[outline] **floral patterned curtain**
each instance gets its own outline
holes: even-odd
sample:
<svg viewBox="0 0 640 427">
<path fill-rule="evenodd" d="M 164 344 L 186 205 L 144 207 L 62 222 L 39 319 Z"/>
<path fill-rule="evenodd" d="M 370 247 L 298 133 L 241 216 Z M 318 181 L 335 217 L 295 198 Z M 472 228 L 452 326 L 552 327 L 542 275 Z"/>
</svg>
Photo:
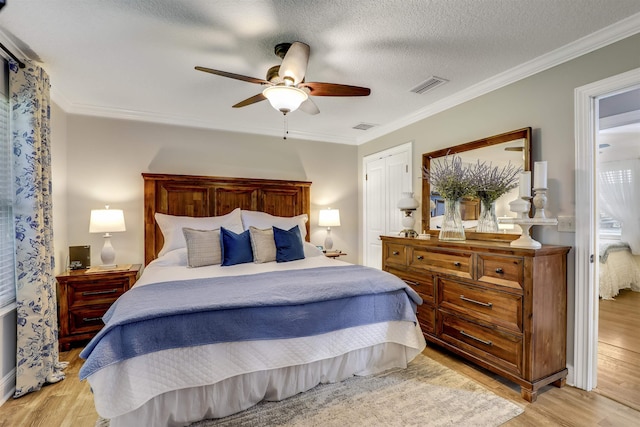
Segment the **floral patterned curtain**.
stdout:
<svg viewBox="0 0 640 427">
<path fill-rule="evenodd" d="M 55 383 L 65 378 L 62 369 L 67 365 L 58 361 L 58 335 L 52 223 L 50 132 L 49 125 L 50 102 L 49 97 L 50 84 L 48 76 L 43 69 L 26 61 L 26 67 L 21 69 L 14 61 L 9 62 L 10 119 L 11 139 L 13 148 L 14 202 L 17 283 L 16 287 L 17 321 L 16 397 L 38 390 L 46 383 Z"/>
</svg>

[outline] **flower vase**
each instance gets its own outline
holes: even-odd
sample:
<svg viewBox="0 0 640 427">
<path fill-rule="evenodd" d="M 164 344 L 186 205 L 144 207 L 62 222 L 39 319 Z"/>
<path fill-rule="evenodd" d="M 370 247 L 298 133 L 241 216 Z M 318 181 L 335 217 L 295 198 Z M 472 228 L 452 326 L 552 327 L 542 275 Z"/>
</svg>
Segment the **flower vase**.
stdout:
<svg viewBox="0 0 640 427">
<path fill-rule="evenodd" d="M 476 230 L 478 232 L 495 233 L 499 232 L 498 222 L 497 217 L 495 211 L 495 201 L 491 202 L 492 201 L 481 200 L 480 213 Z"/>
<path fill-rule="evenodd" d="M 444 199 L 444 214 L 441 229 L 439 235 L 440 240 L 456 241 L 465 240 L 465 233 L 462 221 L 460 209 L 460 200 Z"/>
</svg>

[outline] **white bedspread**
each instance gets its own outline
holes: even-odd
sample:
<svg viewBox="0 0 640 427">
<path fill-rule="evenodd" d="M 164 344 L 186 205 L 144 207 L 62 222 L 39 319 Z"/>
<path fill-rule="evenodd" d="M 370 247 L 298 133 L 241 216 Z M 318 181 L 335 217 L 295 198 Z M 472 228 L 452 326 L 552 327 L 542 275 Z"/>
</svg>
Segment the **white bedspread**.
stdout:
<svg viewBox="0 0 640 427">
<path fill-rule="evenodd" d="M 640 255 L 634 255 L 628 250 L 623 251 L 616 251 L 609 253 L 605 263 L 599 263 L 599 293 L 601 298 L 606 299 L 614 299 L 622 289 L 632 289 L 633 291 L 640 292 Z"/>
<path fill-rule="evenodd" d="M 112 419 L 112 426 L 136 425 L 140 422 L 165 422 L 167 416 L 173 420 L 172 425 L 182 425 L 203 417 L 216 417 L 225 416 L 250 406 L 263 398 L 280 399 L 315 386 L 319 382 L 338 381 L 355 374 L 364 375 L 395 367 L 402 367 L 423 350 L 426 344 L 419 326 L 411 322 L 392 321 L 366 325 L 332 332 L 316 336 L 291 339 L 232 342 L 166 350 L 137 357 L 107 367 L 89 376 L 97 411 L 103 417 Z M 183 265 L 181 253 L 170 254 L 149 264 L 135 287 L 171 280 L 260 273 L 270 271 L 337 266 L 349 264 L 322 256 L 309 256 L 302 260 L 284 263 L 246 264 L 224 267 L 218 265 L 198 268 L 189 268 Z M 250 397 L 234 391 L 224 399 L 218 395 L 220 387 L 226 390 L 230 384 L 240 384 L 254 390 L 262 390 L 257 394 L 252 392 Z M 192 403 L 193 396 L 208 393 L 212 398 L 201 407 Z M 298 384 L 291 385 L 286 376 L 302 374 L 306 378 L 300 378 Z M 269 373 L 268 386 L 264 377 L 260 372 Z M 169 403 L 169 398 L 174 408 L 170 410 L 164 407 Z M 181 423 L 178 419 L 190 420 Z"/>
</svg>

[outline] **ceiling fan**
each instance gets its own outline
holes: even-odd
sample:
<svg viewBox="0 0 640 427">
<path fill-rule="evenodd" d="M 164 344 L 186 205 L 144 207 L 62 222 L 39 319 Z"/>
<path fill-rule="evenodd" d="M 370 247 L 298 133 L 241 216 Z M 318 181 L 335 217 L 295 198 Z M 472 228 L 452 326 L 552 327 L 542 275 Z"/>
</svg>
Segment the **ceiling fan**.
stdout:
<svg viewBox="0 0 640 427">
<path fill-rule="evenodd" d="M 272 67 L 268 70 L 266 79 L 261 79 L 208 68 L 196 66 L 196 70 L 252 83 L 260 84 L 267 87 L 260 93 L 232 106 L 238 108 L 250 105 L 268 99 L 273 108 L 285 114 L 299 109 L 309 114 L 319 114 L 319 109 L 309 96 L 367 96 L 371 93 L 369 88 L 330 83 L 312 82 L 304 82 L 310 52 L 310 48 L 307 44 L 300 42 L 293 43 L 281 43 L 275 46 L 274 53 L 282 59 L 281 64 Z"/>
</svg>

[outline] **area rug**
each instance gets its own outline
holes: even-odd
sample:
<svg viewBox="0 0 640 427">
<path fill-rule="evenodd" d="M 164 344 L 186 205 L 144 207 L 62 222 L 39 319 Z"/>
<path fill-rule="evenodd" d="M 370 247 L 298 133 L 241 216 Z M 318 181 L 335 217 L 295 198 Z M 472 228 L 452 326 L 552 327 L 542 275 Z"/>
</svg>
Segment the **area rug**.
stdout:
<svg viewBox="0 0 640 427">
<path fill-rule="evenodd" d="M 318 386 L 309 391 L 278 402 L 263 402 L 240 413 L 219 420 L 206 420 L 193 424 L 189 427 L 234 426 L 321 426 L 326 427 L 367 426 L 497 426 L 524 412 L 521 407 L 492 393 L 473 381 L 423 355 L 419 355 L 405 370 L 399 369 L 371 377 L 355 377 L 339 383 Z"/>
<path fill-rule="evenodd" d="M 406 369 L 396 369 L 375 376 L 365 377 L 354 377 L 340 383 L 320 385 L 310 390 L 279 402 L 263 402 L 242 412 L 220 419 L 196 422 L 189 427 L 236 426 L 243 427 L 274 426 L 309 427 L 313 426 L 332 427 L 367 426 L 403 427 L 408 426 L 498 426 L 522 413 L 524 409 L 510 401 L 499 397 L 473 381 L 423 355 L 419 355 Z"/>
</svg>

